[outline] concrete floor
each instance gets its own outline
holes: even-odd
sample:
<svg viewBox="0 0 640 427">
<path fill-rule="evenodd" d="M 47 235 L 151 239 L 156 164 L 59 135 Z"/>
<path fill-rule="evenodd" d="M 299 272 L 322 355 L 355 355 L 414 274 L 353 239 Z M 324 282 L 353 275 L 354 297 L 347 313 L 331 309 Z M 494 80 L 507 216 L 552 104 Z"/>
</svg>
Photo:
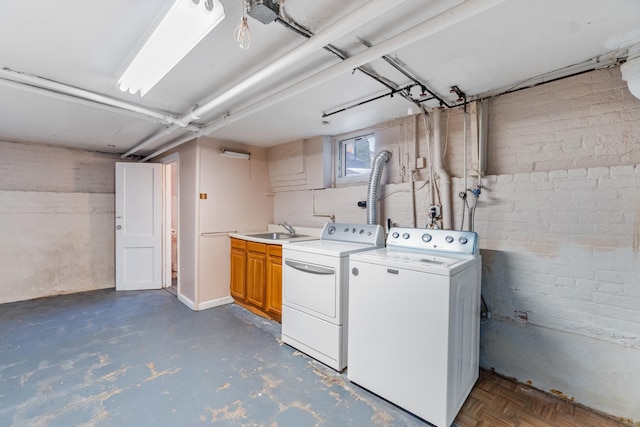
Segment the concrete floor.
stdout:
<svg viewBox="0 0 640 427">
<path fill-rule="evenodd" d="M 325 426 L 428 426 L 423 421 L 349 382 L 344 373 L 340 374 L 280 342 L 280 325 L 258 317 L 233 304 L 199 312 L 192 312 L 167 291 L 119 292 L 104 290 L 0 305 L 0 426 L 195 426 L 202 425 L 288 427 Z"/>
</svg>

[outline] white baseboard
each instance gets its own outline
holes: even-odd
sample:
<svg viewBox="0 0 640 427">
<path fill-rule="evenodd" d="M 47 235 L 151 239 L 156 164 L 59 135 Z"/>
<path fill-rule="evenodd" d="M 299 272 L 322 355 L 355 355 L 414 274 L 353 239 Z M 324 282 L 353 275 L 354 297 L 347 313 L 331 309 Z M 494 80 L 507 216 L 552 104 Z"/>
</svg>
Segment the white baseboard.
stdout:
<svg viewBox="0 0 640 427">
<path fill-rule="evenodd" d="M 198 310 L 203 310 L 212 308 L 223 305 L 229 304 L 234 302 L 233 298 L 231 296 L 227 296 L 227 297 L 211 300 L 203 302 L 198 305 Z"/>
<path fill-rule="evenodd" d="M 178 293 L 177 298 L 178 296 L 178 300 L 184 304 L 189 308 L 194 311 L 196 311 L 195 305 L 194 301 L 191 300 L 186 297 L 182 294 Z"/>
</svg>

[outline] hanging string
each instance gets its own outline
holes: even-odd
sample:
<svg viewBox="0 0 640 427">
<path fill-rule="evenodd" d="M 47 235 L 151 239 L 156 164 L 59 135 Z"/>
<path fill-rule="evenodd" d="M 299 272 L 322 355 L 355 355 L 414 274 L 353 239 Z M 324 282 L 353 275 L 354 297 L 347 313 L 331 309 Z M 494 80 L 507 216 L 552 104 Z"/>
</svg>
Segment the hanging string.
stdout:
<svg viewBox="0 0 640 427">
<path fill-rule="evenodd" d="M 234 38 L 239 44 L 242 49 L 248 49 L 251 44 L 251 35 L 246 15 L 247 7 L 245 0 L 243 0 L 242 4 L 243 11 L 243 15 L 239 24 L 235 29 L 233 34 Z"/>
</svg>

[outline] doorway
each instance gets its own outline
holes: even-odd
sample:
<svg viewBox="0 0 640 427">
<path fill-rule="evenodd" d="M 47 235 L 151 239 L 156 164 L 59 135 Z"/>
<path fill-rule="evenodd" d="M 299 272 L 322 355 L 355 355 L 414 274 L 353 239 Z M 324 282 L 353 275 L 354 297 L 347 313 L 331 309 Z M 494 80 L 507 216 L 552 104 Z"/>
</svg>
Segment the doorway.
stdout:
<svg viewBox="0 0 640 427">
<path fill-rule="evenodd" d="M 178 198 L 179 190 L 178 153 L 175 153 L 163 159 L 162 159 L 164 175 L 164 259 L 163 287 L 172 294 L 177 297 L 179 290 L 179 261 L 178 257 L 179 225 L 179 202 Z"/>
</svg>

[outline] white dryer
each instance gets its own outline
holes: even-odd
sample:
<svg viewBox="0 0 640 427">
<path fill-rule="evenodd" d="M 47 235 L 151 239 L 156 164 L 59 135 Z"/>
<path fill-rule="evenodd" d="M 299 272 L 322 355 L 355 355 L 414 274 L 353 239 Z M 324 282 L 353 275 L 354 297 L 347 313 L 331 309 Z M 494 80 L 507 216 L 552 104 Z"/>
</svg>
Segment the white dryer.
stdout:
<svg viewBox="0 0 640 427">
<path fill-rule="evenodd" d="M 349 254 L 370 250 L 384 246 L 384 231 L 380 225 L 349 224 L 326 223 L 319 240 L 283 244 L 283 285 L 282 318 L 282 341 L 292 346 L 340 372 L 347 366 L 347 325 L 349 266 Z"/>
<path fill-rule="evenodd" d="M 387 248 L 350 255 L 349 320 L 349 355 L 347 376 L 353 382 L 439 427 L 450 426 L 476 381 L 479 373 L 479 338 L 481 266 L 476 233 L 446 230 L 433 230 L 409 228 L 392 228 L 387 239 Z"/>
</svg>

